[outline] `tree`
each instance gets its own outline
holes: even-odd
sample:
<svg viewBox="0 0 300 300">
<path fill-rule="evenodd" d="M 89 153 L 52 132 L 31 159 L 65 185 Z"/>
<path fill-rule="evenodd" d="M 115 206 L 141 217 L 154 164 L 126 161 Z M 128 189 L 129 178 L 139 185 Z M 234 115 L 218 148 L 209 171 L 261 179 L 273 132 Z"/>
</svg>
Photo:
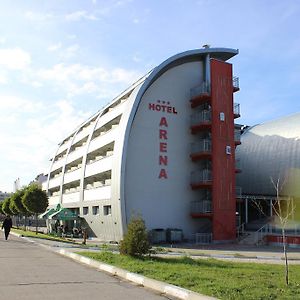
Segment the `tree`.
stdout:
<svg viewBox="0 0 300 300">
<path fill-rule="evenodd" d="M 3 201 L 2 207 L 2 211 L 3 209 L 4 214 L 8 215 L 12 215 L 12 211 L 10 209 L 10 198 L 11 197 L 7 198 Z"/>
<path fill-rule="evenodd" d="M 120 253 L 125 255 L 136 256 L 141 256 L 145 254 L 149 253 L 150 247 L 150 245 L 146 228 L 145 223 L 141 217 L 133 217 L 128 225 L 127 233 L 124 235 L 124 239 L 121 241 L 120 246 Z"/>
<path fill-rule="evenodd" d="M 22 202 L 22 198 L 25 192 L 25 191 L 24 187 L 23 189 L 16 191 L 11 197 L 11 202 L 15 203 L 14 204 L 14 206 L 17 211 L 19 215 L 23 215 L 25 218 L 24 226 L 24 230 L 26 230 L 26 219 L 29 214 L 30 214 L 26 208 L 24 206 Z"/>
<path fill-rule="evenodd" d="M 48 197 L 45 191 L 41 190 L 41 189 L 38 185 L 34 184 L 32 184 L 26 188 L 25 192 L 22 198 L 22 203 L 25 208 L 30 212 L 34 214 L 35 214 L 36 220 L 36 235 L 37 233 L 37 218 L 38 214 L 45 212 L 48 206 Z"/>
<path fill-rule="evenodd" d="M 19 213 L 12 198 L 13 197 L 10 197 L 9 208 L 11 212 L 11 215 L 17 215 Z"/>
<path fill-rule="evenodd" d="M 278 222 L 281 228 L 281 232 L 283 245 L 283 249 L 285 260 L 285 279 L 287 286 L 289 283 L 289 272 L 288 263 L 287 248 L 286 229 L 289 223 L 289 222 L 293 216 L 295 211 L 295 203 L 291 197 L 289 197 L 285 199 L 281 199 L 280 194 L 285 184 L 285 182 L 284 181 L 281 185 L 280 179 L 279 177 L 276 183 L 271 179 L 273 185 L 276 191 L 276 200 L 274 204 L 272 204 L 272 208 L 276 216 Z"/>
<path fill-rule="evenodd" d="M 0 214 L 4 214 L 4 212 L 2 208 L 3 204 L 3 200 L 1 203 L 0 201 Z"/>
<path fill-rule="evenodd" d="M 280 227 L 283 247 L 283 252 L 285 260 L 285 277 L 286 285 L 290 284 L 289 283 L 289 268 L 288 264 L 287 245 L 286 230 L 295 212 L 296 206 L 293 198 L 289 196 L 285 197 L 280 196 L 287 182 L 286 177 L 284 181 L 280 181 L 280 175 L 275 183 L 272 177 L 271 182 L 276 192 L 276 198 L 271 203 L 271 208 L 275 218 L 274 222 L 279 229 Z M 255 206 L 259 209 L 261 213 L 265 214 L 260 202 L 254 201 Z"/>
</svg>

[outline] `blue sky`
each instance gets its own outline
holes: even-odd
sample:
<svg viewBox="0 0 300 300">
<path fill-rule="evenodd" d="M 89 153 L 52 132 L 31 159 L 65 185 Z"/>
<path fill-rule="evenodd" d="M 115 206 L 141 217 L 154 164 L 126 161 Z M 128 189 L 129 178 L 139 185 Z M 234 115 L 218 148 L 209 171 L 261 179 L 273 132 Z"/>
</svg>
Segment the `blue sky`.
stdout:
<svg viewBox="0 0 300 300">
<path fill-rule="evenodd" d="M 241 91 L 235 94 L 235 101 L 241 104 L 242 117 L 240 123 L 252 125 L 300 111 L 300 25 L 300 1 L 234 0 L 122 0 L 118 1 L 88 0 L 39 0 L 1 0 L 0 21 L 0 136 L 1 140 L 0 155 L 1 166 L 0 191 L 12 191 L 14 179 L 19 177 L 22 185 L 28 184 L 38 174 L 48 169 L 50 158 L 56 149 L 56 145 L 79 124 L 116 96 L 141 76 L 170 56 L 179 52 L 202 47 L 205 43 L 215 47 L 239 48 L 240 54 L 232 59 L 235 75 L 239 76 Z"/>
</svg>

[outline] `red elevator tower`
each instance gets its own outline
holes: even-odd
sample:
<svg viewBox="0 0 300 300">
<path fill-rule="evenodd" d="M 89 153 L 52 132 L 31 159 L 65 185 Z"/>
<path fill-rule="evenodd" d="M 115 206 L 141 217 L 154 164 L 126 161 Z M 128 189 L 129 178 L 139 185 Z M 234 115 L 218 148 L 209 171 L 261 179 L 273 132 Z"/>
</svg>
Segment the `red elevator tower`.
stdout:
<svg viewBox="0 0 300 300">
<path fill-rule="evenodd" d="M 222 242 L 235 240 L 236 236 L 236 197 L 235 174 L 237 171 L 235 164 L 235 146 L 239 144 L 239 135 L 235 133 L 234 119 L 240 116 L 239 109 L 239 105 L 233 103 L 233 93 L 239 89 L 237 78 L 233 78 L 232 73 L 232 65 L 226 62 L 216 59 L 212 59 L 207 56 L 203 68 L 204 79 L 201 85 L 191 90 L 191 106 L 194 112 L 192 118 L 191 133 L 197 136 L 198 141 L 192 148 L 191 158 L 197 165 L 198 170 L 193 172 L 191 180 L 191 188 L 194 190 L 201 190 L 201 199 L 194 204 L 194 208 L 191 215 L 194 218 L 206 218 L 210 219 L 211 224 L 212 242 Z"/>
</svg>

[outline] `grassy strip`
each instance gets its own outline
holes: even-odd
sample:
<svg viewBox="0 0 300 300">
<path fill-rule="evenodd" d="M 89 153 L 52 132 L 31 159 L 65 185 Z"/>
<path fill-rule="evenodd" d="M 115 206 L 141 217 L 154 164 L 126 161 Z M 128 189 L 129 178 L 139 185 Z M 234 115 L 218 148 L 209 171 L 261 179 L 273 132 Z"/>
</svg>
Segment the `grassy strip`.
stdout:
<svg viewBox="0 0 300 300">
<path fill-rule="evenodd" d="M 61 242 L 68 243 L 76 244 L 75 241 L 69 240 L 65 238 L 58 237 L 49 235 L 48 234 L 38 233 L 36 235 L 36 232 L 26 230 L 26 231 L 19 229 L 13 228 L 12 231 L 25 237 L 36 238 L 49 240 Z"/>
<path fill-rule="evenodd" d="M 225 262 L 213 259 L 202 259 L 194 260 L 188 257 L 173 258 L 148 257 L 141 259 L 128 257 L 108 252 L 95 253 L 87 252 L 80 252 L 79 254 L 113 265 L 123 268 L 129 271 L 172 284 L 200 293 L 216 297 L 220 299 L 239 299 L 243 300 L 262 299 L 300 299 L 300 265 L 290 265 L 290 284 L 287 288 L 284 281 L 284 266 L 280 265 Z"/>
<path fill-rule="evenodd" d="M 35 231 L 25 230 L 27 231 L 21 230 L 23 229 L 12 228 L 12 231 L 25 237 L 35 238 L 48 240 L 53 241 L 61 242 L 71 244 L 73 244 L 79 247 L 86 248 L 93 247 L 97 247 L 103 250 L 108 251 L 114 251 L 118 250 L 118 245 L 100 244 L 98 245 L 86 243 L 88 244 L 84 245 L 83 246 L 82 242 L 79 242 L 72 239 L 61 237 L 59 237 L 47 234 L 39 233 L 38 231 L 37 235 Z"/>
</svg>

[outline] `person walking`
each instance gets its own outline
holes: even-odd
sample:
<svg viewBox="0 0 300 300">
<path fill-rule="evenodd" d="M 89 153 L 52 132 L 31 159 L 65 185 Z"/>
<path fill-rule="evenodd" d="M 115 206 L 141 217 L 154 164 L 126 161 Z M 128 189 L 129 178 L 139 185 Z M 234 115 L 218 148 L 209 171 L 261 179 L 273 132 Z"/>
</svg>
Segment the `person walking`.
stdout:
<svg viewBox="0 0 300 300">
<path fill-rule="evenodd" d="M 10 230 L 12 227 L 12 220 L 10 216 L 11 215 L 7 215 L 3 222 L 2 226 L 2 230 L 4 227 L 5 236 L 5 240 L 7 240 L 10 232 Z"/>
</svg>

